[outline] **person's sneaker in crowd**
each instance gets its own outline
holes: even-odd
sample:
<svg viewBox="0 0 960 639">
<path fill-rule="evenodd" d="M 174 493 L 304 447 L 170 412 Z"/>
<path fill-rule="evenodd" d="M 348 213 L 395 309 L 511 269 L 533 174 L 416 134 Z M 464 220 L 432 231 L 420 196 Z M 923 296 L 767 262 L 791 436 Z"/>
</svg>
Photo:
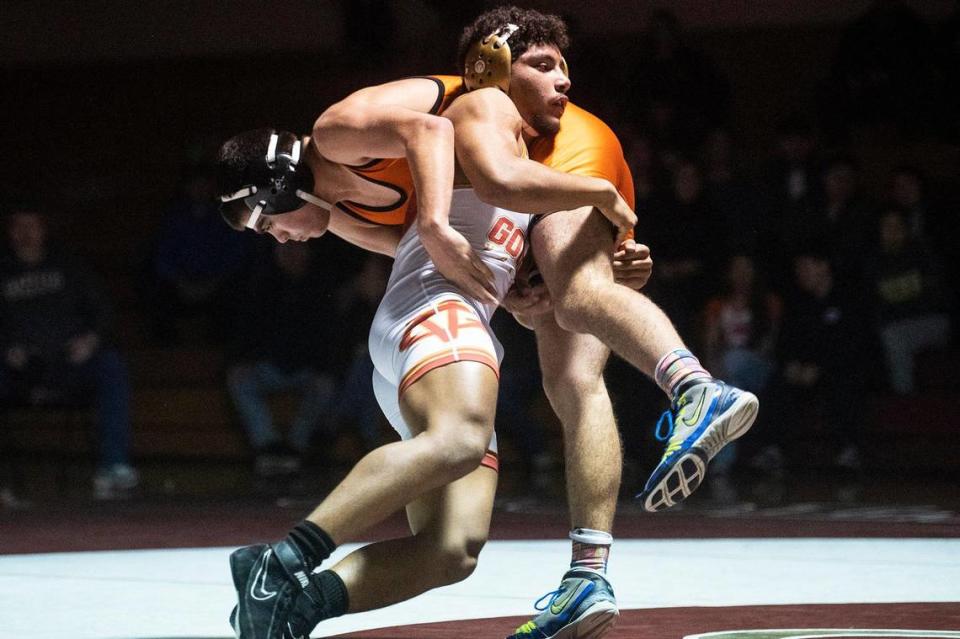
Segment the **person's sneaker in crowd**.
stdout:
<svg viewBox="0 0 960 639">
<path fill-rule="evenodd" d="M 755 421 L 758 409 L 758 401 L 755 395 L 724 383 L 719 380 L 698 381 L 682 392 L 658 422 L 656 436 L 667 444 L 663 457 L 648 480 L 642 493 L 636 496 L 642 500 L 644 509 L 651 512 L 667 509 L 689 497 L 703 481 L 708 463 L 724 446 L 745 434 Z M 668 427 L 663 431 L 664 423 Z"/>
<path fill-rule="evenodd" d="M 0 510 L 24 510 L 30 507 L 31 503 L 18 497 L 14 491 L 9 487 L 0 487 Z"/>
<path fill-rule="evenodd" d="M 850 471 L 858 471 L 862 469 L 863 463 L 859 449 L 853 445 L 847 445 L 840 452 L 835 459 L 835 463 L 839 468 Z"/>
<path fill-rule="evenodd" d="M 300 471 L 302 463 L 300 455 L 289 445 L 282 443 L 274 443 L 255 451 L 254 470 L 259 477 L 271 477 L 295 474 Z"/>
<path fill-rule="evenodd" d="M 774 444 L 766 446 L 751 458 L 749 465 L 751 469 L 765 473 L 774 477 L 778 477 L 782 476 L 785 468 L 785 461 L 784 456 L 779 446 Z"/>
<path fill-rule="evenodd" d="M 710 499 L 715 505 L 722 506 L 729 506 L 737 504 L 739 500 L 738 492 L 733 482 L 728 474 L 718 474 L 712 473 L 708 481 L 708 486 Z"/>
<path fill-rule="evenodd" d="M 93 495 L 96 500 L 104 500 L 121 499 L 131 496 L 132 492 L 139 484 L 140 480 L 139 473 L 132 466 L 122 463 L 118 463 L 99 469 L 96 473 L 93 480 Z"/>
<path fill-rule="evenodd" d="M 566 573 L 558 589 L 540 598 L 534 606 L 541 614 L 517 628 L 507 639 L 557 639 L 598 638 L 614 627 L 620 615 L 612 587 L 600 572 L 587 568 L 574 568 Z"/>
</svg>

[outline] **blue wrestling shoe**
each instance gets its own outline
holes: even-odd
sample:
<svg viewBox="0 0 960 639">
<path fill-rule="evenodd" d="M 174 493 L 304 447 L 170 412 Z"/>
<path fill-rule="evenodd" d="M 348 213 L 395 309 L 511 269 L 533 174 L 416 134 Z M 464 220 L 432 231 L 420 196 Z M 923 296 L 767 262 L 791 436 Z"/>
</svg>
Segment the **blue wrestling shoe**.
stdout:
<svg viewBox="0 0 960 639">
<path fill-rule="evenodd" d="M 658 440 L 667 442 L 665 453 L 647 482 L 643 492 L 636 497 L 642 499 L 644 509 L 651 512 L 663 510 L 675 505 L 693 493 L 703 480 L 708 463 L 724 446 L 745 434 L 755 421 L 758 409 L 758 401 L 755 395 L 726 384 L 718 380 L 696 382 L 684 391 L 658 421 L 656 435 Z"/>
<path fill-rule="evenodd" d="M 566 572 L 558 590 L 549 593 L 536 602 L 535 608 L 542 613 L 518 628 L 508 639 L 591 639 L 601 637 L 616 624 L 619 614 L 613 590 L 606 578 L 600 572 L 587 568 L 575 568 Z"/>
</svg>

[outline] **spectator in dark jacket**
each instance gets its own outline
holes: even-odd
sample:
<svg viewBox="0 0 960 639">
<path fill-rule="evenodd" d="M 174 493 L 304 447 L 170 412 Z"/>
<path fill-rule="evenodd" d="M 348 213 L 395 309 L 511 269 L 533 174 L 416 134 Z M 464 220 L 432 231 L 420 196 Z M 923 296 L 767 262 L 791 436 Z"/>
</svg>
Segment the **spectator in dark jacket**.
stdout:
<svg viewBox="0 0 960 639">
<path fill-rule="evenodd" d="M 917 353 L 926 349 L 947 347 L 950 338 L 949 296 L 943 284 L 939 262 L 926 243 L 911 237 L 906 217 L 899 209 L 889 209 L 881 216 L 879 224 L 879 247 L 869 274 L 875 300 L 876 324 L 886 355 L 890 387 L 898 394 L 911 394 L 914 390 L 914 358 Z"/>
<path fill-rule="evenodd" d="M 233 329 L 230 318 L 234 292 L 248 263 L 251 250 L 248 236 L 231 232 L 221 219 L 217 203 L 215 182 L 210 169 L 201 167 L 190 171 L 186 177 L 181 192 L 168 205 L 147 266 L 147 276 L 144 288 L 154 338 L 162 344 L 169 345 L 182 341 L 182 319 L 189 317 L 199 317 L 203 323 L 203 338 L 210 342 L 218 342 Z"/>
<path fill-rule="evenodd" d="M 94 480 L 94 497 L 107 499 L 122 495 L 138 485 L 138 475 L 129 462 L 130 433 L 129 384 L 126 366 L 111 339 L 111 308 L 100 284 L 82 264 L 48 245 L 46 220 L 34 207 L 20 206 L 7 216 L 6 226 L 10 252 L 0 266 L 0 335 L 3 357 L 0 367 L 0 400 L 8 404 L 42 404 L 84 403 L 88 393 L 92 393 L 97 410 L 99 453 L 98 467 Z"/>
<path fill-rule="evenodd" d="M 783 456 L 779 448 L 808 435 L 811 424 L 818 424 L 826 430 L 826 437 L 832 440 L 838 453 L 833 460 L 838 466 L 858 469 L 862 463 L 860 449 L 863 402 L 859 401 L 865 389 L 863 367 L 868 345 L 865 319 L 856 299 L 847 295 L 835 276 L 829 253 L 823 242 L 812 241 L 799 249 L 793 260 L 795 290 L 786 300 L 778 345 L 779 375 L 771 392 L 769 429 L 758 434 L 761 440 L 766 439 L 769 445 L 758 457 L 772 460 Z"/>
<path fill-rule="evenodd" d="M 300 243 L 274 244 L 265 247 L 266 258 L 252 272 L 236 314 L 237 326 L 234 332 L 234 362 L 228 370 L 228 387 L 255 455 L 255 469 L 261 475 L 281 474 L 298 470 L 301 458 L 331 401 L 336 386 L 331 360 L 337 344 L 337 324 L 329 286 L 313 267 L 310 248 Z M 296 392 L 300 397 L 299 407 L 285 438 L 276 431 L 266 396 L 278 392 Z"/>
</svg>

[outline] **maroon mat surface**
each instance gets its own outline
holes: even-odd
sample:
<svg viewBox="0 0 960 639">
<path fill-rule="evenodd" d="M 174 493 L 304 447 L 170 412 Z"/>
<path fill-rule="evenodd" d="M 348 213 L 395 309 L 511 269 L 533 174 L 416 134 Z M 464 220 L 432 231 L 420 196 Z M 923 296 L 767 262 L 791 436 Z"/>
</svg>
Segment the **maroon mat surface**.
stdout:
<svg viewBox="0 0 960 639">
<path fill-rule="evenodd" d="M 891 603 L 887 604 L 813 605 L 710 607 L 671 608 L 622 611 L 619 623 L 603 639 L 678 639 L 694 634 L 723 631 L 733 632 L 750 629 L 812 629 L 833 628 L 844 629 L 843 637 L 858 638 L 857 630 L 874 629 L 919 630 L 960 630 L 960 603 Z M 447 639 L 451 637 L 488 638 L 503 638 L 528 619 L 520 617 L 499 618 L 417 625 L 352 633 L 341 637 L 355 639 Z M 763 639 L 776 639 L 804 634 L 800 631 L 786 634 L 768 634 Z M 904 637 L 894 632 L 883 636 Z M 322 625 L 314 634 L 322 633 Z"/>
<path fill-rule="evenodd" d="M 214 502 L 133 502 L 129 503 L 62 505 L 25 511 L 0 513 L 0 554 L 155 548 L 233 546 L 278 539 L 310 510 L 305 506 L 278 507 L 274 502 L 245 501 L 236 503 Z M 617 518 L 615 534 L 618 538 L 729 538 L 816 537 L 960 537 L 960 518 L 924 523 L 905 521 L 862 520 L 843 520 L 820 514 L 770 516 L 758 513 L 721 516 L 692 513 L 672 513 L 648 514 L 622 509 Z M 566 514 L 557 509 L 526 514 L 514 512 L 495 512 L 491 534 L 492 539 L 565 539 L 568 531 Z M 396 516 L 353 542 L 408 535 L 404 518 Z"/>
</svg>

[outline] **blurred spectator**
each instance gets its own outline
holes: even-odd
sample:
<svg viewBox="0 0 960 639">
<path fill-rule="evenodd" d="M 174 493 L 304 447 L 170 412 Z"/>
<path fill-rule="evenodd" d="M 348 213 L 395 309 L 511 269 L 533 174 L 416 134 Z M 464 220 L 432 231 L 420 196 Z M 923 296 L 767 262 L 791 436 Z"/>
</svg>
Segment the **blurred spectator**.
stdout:
<svg viewBox="0 0 960 639">
<path fill-rule="evenodd" d="M 844 29 L 835 57 L 823 101 L 824 120 L 833 133 L 843 136 L 855 125 L 892 124 L 905 133 L 941 133 L 947 116 L 943 59 L 939 59 L 933 32 L 916 11 L 900 0 L 874 0 L 867 11 Z"/>
<path fill-rule="evenodd" d="M 180 319 L 191 316 L 201 316 L 204 322 L 204 339 L 215 343 L 229 333 L 229 319 L 233 301 L 231 296 L 250 254 L 250 235 L 234 233 L 220 218 L 215 180 L 210 168 L 203 166 L 188 170 L 182 191 L 167 207 L 151 256 L 144 290 L 151 320 L 153 337 L 164 345 L 180 341 Z"/>
<path fill-rule="evenodd" d="M 366 451 L 380 446 L 382 414 L 375 399 L 372 382 L 374 367 L 368 351 L 369 328 L 387 286 L 391 268 L 391 261 L 379 255 L 367 254 L 353 276 L 337 293 L 337 313 L 339 318 L 337 334 L 337 354 L 335 358 L 337 369 L 345 371 L 344 379 L 331 414 L 336 430 L 342 431 L 352 425 L 360 436 Z"/>
<path fill-rule="evenodd" d="M 705 302 L 709 290 L 711 271 L 723 246 L 714 239 L 720 236 L 719 221 L 704 196 L 701 170 L 695 162 L 683 158 L 674 171 L 671 193 L 651 203 L 647 224 L 641 223 L 638 228 L 638 240 L 650 246 L 656 265 L 647 292 L 672 319 L 683 339 L 693 342 L 700 336 L 695 327 L 699 312 Z"/>
<path fill-rule="evenodd" d="M 908 232 L 911 238 L 919 240 L 927 236 L 930 231 L 931 204 L 928 199 L 923 176 L 918 168 L 910 165 L 902 165 L 895 168 L 891 173 L 889 198 L 892 204 L 904 212 Z"/>
<path fill-rule="evenodd" d="M 774 156 L 767 168 L 765 177 L 766 189 L 773 209 L 779 212 L 802 207 L 810 203 L 815 187 L 817 162 L 815 157 L 816 139 L 813 129 L 809 122 L 797 115 L 791 115 L 780 121 L 777 126 Z"/>
<path fill-rule="evenodd" d="M 822 197 L 811 207 L 798 211 L 783 221 L 783 245 L 789 248 L 804 244 L 814 240 L 826 240 L 825 249 L 829 251 L 834 268 L 834 275 L 840 279 L 843 285 L 853 287 L 863 282 L 863 258 L 870 246 L 872 222 L 870 209 L 861 197 L 859 191 L 859 165 L 853 158 L 845 155 L 836 155 L 825 164 L 821 177 Z"/>
<path fill-rule="evenodd" d="M 738 165 L 732 140 L 728 131 L 717 127 L 707 135 L 703 148 L 703 161 L 706 199 L 721 221 L 718 227 L 724 234 L 717 239 L 723 242 L 723 253 L 728 255 L 743 252 L 754 253 L 770 233 L 768 216 L 761 215 L 755 185 L 744 178 Z"/>
<path fill-rule="evenodd" d="M 865 387 L 862 367 L 868 347 L 863 334 L 864 320 L 859 306 L 844 291 L 835 277 L 828 251 L 823 244 L 813 241 L 799 250 L 793 259 L 795 290 L 786 300 L 777 354 L 780 367 L 775 386 L 771 388 L 770 415 L 767 428 L 758 433 L 758 439 L 770 443 L 753 462 L 758 466 L 776 466 L 777 457 L 782 460 L 781 444 L 788 447 L 792 438 L 812 435 L 809 425 L 819 424 L 827 429 L 827 436 L 837 444 L 835 463 L 846 468 L 859 468 L 861 464 L 861 426 L 865 420 L 861 398 Z"/>
<path fill-rule="evenodd" d="M 743 389 L 762 396 L 775 367 L 774 352 L 782 315 L 782 302 L 778 296 L 768 291 L 759 278 L 752 258 L 743 254 L 732 257 L 728 262 L 724 292 L 708 302 L 705 312 L 704 363 L 712 373 Z M 728 476 L 737 456 L 737 442 L 726 446 L 711 464 L 711 491 L 720 501 L 730 501 L 737 497 Z"/>
<path fill-rule="evenodd" d="M 793 220 L 800 219 L 813 205 L 816 197 L 817 177 L 816 140 L 812 126 L 800 116 L 790 115 L 777 123 L 776 142 L 773 156 L 765 168 L 763 173 L 759 207 L 766 222 L 763 227 L 758 258 L 772 273 L 771 282 L 777 285 L 786 285 L 791 279 L 790 266 L 784 258 L 790 255 L 790 246 Z"/>
<path fill-rule="evenodd" d="M 130 389 L 126 366 L 112 341 L 110 304 L 100 284 L 81 263 L 49 244 L 46 220 L 35 207 L 20 206 L 7 216 L 6 228 L 10 251 L 0 265 L 0 335 L 3 357 L 0 367 L 0 400 L 6 405 L 86 405 L 92 395 L 96 408 L 98 459 L 93 485 L 95 498 L 108 499 L 123 496 L 137 486 L 139 477 L 129 460 L 130 434 Z"/>
<path fill-rule="evenodd" d="M 871 273 L 873 291 L 876 297 L 876 315 L 878 331 L 886 354 L 890 386 L 894 392 L 904 395 L 914 392 L 914 359 L 917 354 L 927 349 L 947 347 L 949 341 L 950 323 L 947 312 L 949 295 L 944 287 L 938 261 L 932 251 L 922 241 L 912 237 L 904 214 L 896 209 L 889 209 L 881 216 L 879 224 L 879 246 Z"/>
<path fill-rule="evenodd" d="M 939 47 L 939 54 L 942 58 L 942 67 L 946 73 L 945 82 L 947 93 L 947 101 L 946 111 L 948 117 L 946 134 L 950 142 L 956 145 L 960 142 L 960 3 L 955 2 L 953 12 L 942 24 L 938 35 Z"/>
<path fill-rule="evenodd" d="M 774 351 L 781 323 L 783 303 L 778 295 L 771 292 L 760 282 L 753 259 L 746 255 L 736 255 L 730 259 L 725 276 L 725 291 L 710 300 L 706 307 L 704 354 L 709 370 L 736 386 L 755 393 L 761 393 L 766 387 L 770 376 L 774 369 Z"/>
<path fill-rule="evenodd" d="M 255 471 L 262 476 L 291 473 L 299 470 L 301 460 L 324 413 L 328 410 L 335 391 L 335 379 L 331 372 L 332 357 L 339 339 L 339 328 L 328 287 L 313 268 L 310 250 L 306 244 L 292 242 L 284 244 L 272 243 L 267 248 L 268 257 L 252 271 L 237 314 L 237 327 L 234 333 L 234 361 L 227 373 L 228 388 L 255 455 Z M 285 438 L 277 433 L 266 396 L 279 392 L 294 392 L 300 395 L 299 406 Z"/>
<path fill-rule="evenodd" d="M 662 181 L 662 169 L 651 139 L 645 135 L 635 134 L 624 137 L 625 143 L 624 152 L 633 177 L 636 205 L 637 211 L 644 211 L 649 203 L 653 194 Z"/>
<path fill-rule="evenodd" d="M 628 93 L 635 99 L 640 110 L 640 120 L 645 122 L 661 148 L 692 149 L 699 145 L 707 130 L 728 120 L 729 89 L 727 80 L 708 56 L 685 41 L 682 26 L 676 16 L 669 9 L 655 9 L 650 16 L 649 28 L 643 36 L 643 43 L 635 67 L 634 81 Z"/>
<path fill-rule="evenodd" d="M 534 332 L 519 325 L 511 315 L 505 312 L 497 312 L 492 321 L 493 330 L 504 348 L 504 357 L 500 373 L 500 382 L 496 415 L 496 430 L 499 437 L 509 438 L 520 454 L 524 485 L 530 493 L 546 490 L 552 478 L 550 472 L 556 463 L 547 447 L 542 421 L 533 414 L 534 403 L 541 393 L 541 376 Z"/>
<path fill-rule="evenodd" d="M 957 213 L 957 204 L 932 191 L 925 176 L 917 167 L 910 165 L 900 165 L 893 170 L 890 180 L 889 202 L 904 213 L 909 234 L 911 238 L 931 247 L 939 258 L 943 259 L 944 287 L 950 290 L 956 290 L 960 282 L 960 250 L 956 241 L 957 233 L 960 228 L 960 217 Z"/>
</svg>

